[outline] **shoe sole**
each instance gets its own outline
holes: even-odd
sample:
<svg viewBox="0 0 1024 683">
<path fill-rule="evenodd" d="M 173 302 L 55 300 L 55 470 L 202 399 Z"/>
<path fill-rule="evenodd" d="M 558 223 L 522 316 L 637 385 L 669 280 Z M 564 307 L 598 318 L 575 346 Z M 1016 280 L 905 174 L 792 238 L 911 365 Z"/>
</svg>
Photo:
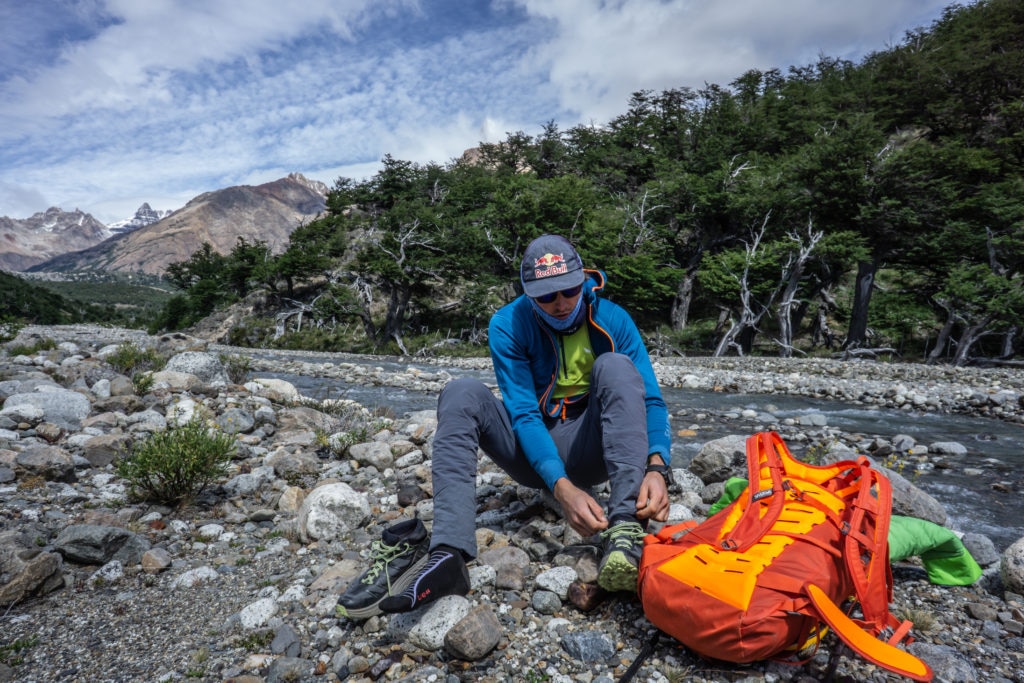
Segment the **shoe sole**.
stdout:
<svg viewBox="0 0 1024 683">
<path fill-rule="evenodd" d="M 380 597 L 377 601 L 360 608 L 347 608 L 339 603 L 336 607 L 336 615 L 352 619 L 365 619 L 382 614 L 379 605 L 383 600 L 403 592 L 415 579 L 430 557 L 430 553 L 426 553 L 414 563 L 392 584 L 390 592 Z"/>
<path fill-rule="evenodd" d="M 600 571 L 597 583 L 604 589 L 610 592 L 627 591 L 636 592 L 638 576 L 638 569 L 622 551 L 613 551 L 608 557 Z"/>
</svg>

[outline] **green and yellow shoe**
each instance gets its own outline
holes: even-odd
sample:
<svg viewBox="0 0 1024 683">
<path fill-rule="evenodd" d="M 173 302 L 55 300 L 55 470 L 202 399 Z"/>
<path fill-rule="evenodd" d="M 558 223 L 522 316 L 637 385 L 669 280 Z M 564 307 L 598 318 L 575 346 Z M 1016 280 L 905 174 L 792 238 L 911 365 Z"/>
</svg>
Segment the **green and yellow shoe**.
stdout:
<svg viewBox="0 0 1024 683">
<path fill-rule="evenodd" d="M 604 544 L 604 554 L 599 567 L 598 584 L 604 589 L 610 592 L 625 591 L 637 592 L 638 568 L 646 532 L 638 522 L 618 522 L 600 534 Z"/>
</svg>

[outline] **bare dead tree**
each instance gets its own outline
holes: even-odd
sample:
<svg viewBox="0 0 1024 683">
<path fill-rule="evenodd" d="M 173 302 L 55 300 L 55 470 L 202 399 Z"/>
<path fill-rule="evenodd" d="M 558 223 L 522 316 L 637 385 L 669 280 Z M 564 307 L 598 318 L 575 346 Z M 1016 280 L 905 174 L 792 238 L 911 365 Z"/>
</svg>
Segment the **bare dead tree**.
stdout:
<svg viewBox="0 0 1024 683">
<path fill-rule="evenodd" d="M 404 277 L 387 281 L 389 299 L 382 338 L 393 338 L 405 354 L 406 350 L 401 335 L 401 330 L 413 293 L 413 281 L 428 278 L 442 278 L 438 272 L 422 266 L 420 262 L 409 257 L 408 251 L 415 247 L 443 254 L 443 250 L 435 246 L 434 237 L 422 234 L 420 218 L 416 218 L 409 224 L 402 224 L 395 235 L 397 249 L 386 248 L 379 240 L 374 243 L 381 251 L 393 259 Z"/>
<path fill-rule="evenodd" d="M 520 240 L 516 240 L 511 252 L 503 248 L 495 237 L 490 227 L 485 227 L 484 230 L 488 245 L 491 249 L 495 253 L 505 266 L 513 270 L 518 267 Z"/>
<path fill-rule="evenodd" d="M 736 163 L 739 156 L 738 154 L 731 158 L 726 169 L 726 174 L 723 183 L 723 189 L 727 190 L 732 187 L 739 176 L 744 172 L 748 170 L 753 170 L 758 167 L 751 165 L 749 161 L 744 161 L 737 165 Z"/>
<path fill-rule="evenodd" d="M 666 208 L 667 205 L 656 204 L 648 206 L 649 200 L 653 200 L 657 195 L 653 195 L 646 189 L 637 206 L 633 206 L 628 200 L 624 203 L 623 210 L 625 216 L 618 240 L 620 255 L 635 254 L 641 246 L 653 236 L 654 230 L 649 223 L 648 214 L 660 209 Z"/>
<path fill-rule="evenodd" d="M 949 339 L 953 349 L 952 363 L 959 367 L 973 361 L 969 355 L 972 348 L 985 337 L 1000 334 L 1006 334 L 1006 330 L 998 331 L 991 328 L 1001 321 L 1003 313 L 994 307 L 973 307 L 970 302 L 963 302 L 950 299 L 936 299 L 936 304 L 946 311 L 946 319 L 939 337 L 939 341 L 928 357 L 928 363 L 936 361 Z M 1011 271 L 997 259 L 998 251 L 994 232 L 986 227 L 986 238 L 988 254 L 988 267 L 994 275 L 1006 278 Z M 953 341 L 952 332 L 956 329 L 960 330 L 959 336 Z"/>
<path fill-rule="evenodd" d="M 794 231 L 787 233 L 787 237 L 796 245 L 796 252 L 791 252 L 782 268 L 782 281 L 785 282 L 778 308 L 780 357 L 792 357 L 793 350 L 792 309 L 797 302 L 796 295 L 805 271 L 807 262 L 819 241 L 823 238 L 824 232 L 814 230 L 812 221 L 808 220 L 806 236 L 798 234 Z"/>
<path fill-rule="evenodd" d="M 745 253 L 744 266 L 741 273 L 733 275 L 739 286 L 741 307 L 738 320 L 730 320 L 731 326 L 722 337 L 717 346 L 713 355 L 717 357 L 723 356 L 731 348 L 735 349 L 742 356 L 742 347 L 736 340 L 740 335 L 749 330 L 756 331 L 761 320 L 769 310 L 778 290 L 772 293 L 768 302 L 762 305 L 758 304 L 759 311 L 754 310 L 755 304 L 749 282 L 750 270 L 761 244 L 771 212 L 765 214 L 760 230 L 752 234 L 751 242 L 745 242 Z"/>
<path fill-rule="evenodd" d="M 441 203 L 446 198 L 450 191 L 449 189 L 442 186 L 441 185 L 439 180 L 435 180 L 434 184 L 428 192 L 428 196 L 430 200 L 431 205 L 435 205 Z"/>
</svg>

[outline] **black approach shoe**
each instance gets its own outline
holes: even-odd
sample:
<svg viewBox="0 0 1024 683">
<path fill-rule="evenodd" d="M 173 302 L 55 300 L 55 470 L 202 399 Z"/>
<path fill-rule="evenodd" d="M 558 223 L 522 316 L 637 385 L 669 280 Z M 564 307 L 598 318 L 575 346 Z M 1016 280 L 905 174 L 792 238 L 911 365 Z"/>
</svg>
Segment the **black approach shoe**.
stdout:
<svg viewBox="0 0 1024 683">
<path fill-rule="evenodd" d="M 466 595 L 470 587 L 468 571 L 460 550 L 442 545 L 430 551 L 429 558 L 413 581 L 405 589 L 402 593 L 381 601 L 380 608 L 385 613 L 407 612 L 447 595 Z"/>
<path fill-rule="evenodd" d="M 428 559 L 429 538 L 426 529 L 420 520 L 416 518 L 398 523 L 383 531 L 381 540 L 372 542 L 371 551 L 371 566 L 359 577 L 351 582 L 339 600 L 336 609 L 337 616 L 353 619 L 365 619 L 381 613 L 379 604 L 388 597 L 402 592 L 417 575 Z"/>
<path fill-rule="evenodd" d="M 637 522 L 620 521 L 599 534 L 604 542 L 604 553 L 599 567 L 598 584 L 608 592 L 625 591 L 637 592 L 638 568 L 643 546 L 643 540 L 646 534 L 642 526 Z"/>
</svg>

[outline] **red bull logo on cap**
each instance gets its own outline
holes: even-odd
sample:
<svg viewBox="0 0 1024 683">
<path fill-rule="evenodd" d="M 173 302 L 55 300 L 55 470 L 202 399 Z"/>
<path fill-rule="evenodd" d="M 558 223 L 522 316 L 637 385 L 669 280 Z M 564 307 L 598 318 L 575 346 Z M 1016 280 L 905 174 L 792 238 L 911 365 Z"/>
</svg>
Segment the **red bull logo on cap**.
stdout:
<svg viewBox="0 0 1024 683">
<path fill-rule="evenodd" d="M 568 267 L 565 261 L 563 254 L 557 254 L 547 253 L 542 256 L 535 259 L 534 268 L 534 277 L 538 279 L 564 274 L 568 272 Z"/>
</svg>

